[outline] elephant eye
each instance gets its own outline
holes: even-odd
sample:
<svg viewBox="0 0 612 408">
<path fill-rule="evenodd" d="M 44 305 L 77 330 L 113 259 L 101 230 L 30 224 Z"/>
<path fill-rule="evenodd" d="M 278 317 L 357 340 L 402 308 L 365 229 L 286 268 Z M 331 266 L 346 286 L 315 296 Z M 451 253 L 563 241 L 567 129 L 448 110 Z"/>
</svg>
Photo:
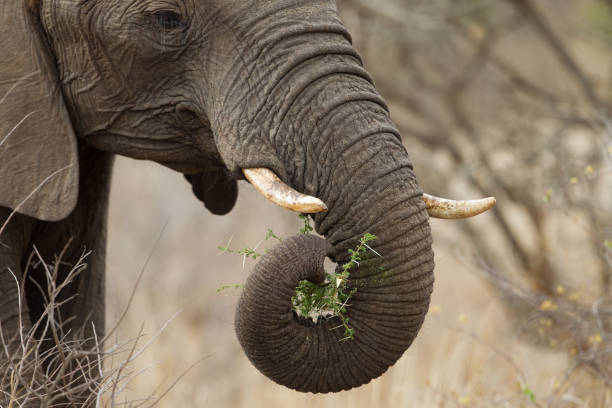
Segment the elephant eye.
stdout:
<svg viewBox="0 0 612 408">
<path fill-rule="evenodd" d="M 182 18 L 181 15 L 173 11 L 167 10 L 163 10 L 155 13 L 152 16 L 156 25 L 160 26 L 163 30 L 168 31 L 180 28 L 185 28 L 186 24 Z"/>
</svg>

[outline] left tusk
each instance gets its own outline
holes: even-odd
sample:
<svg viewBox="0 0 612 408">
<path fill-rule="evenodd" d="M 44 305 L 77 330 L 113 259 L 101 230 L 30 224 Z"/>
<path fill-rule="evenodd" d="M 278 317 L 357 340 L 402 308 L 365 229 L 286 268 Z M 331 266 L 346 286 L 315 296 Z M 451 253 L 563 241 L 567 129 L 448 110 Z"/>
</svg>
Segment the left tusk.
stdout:
<svg viewBox="0 0 612 408">
<path fill-rule="evenodd" d="M 296 212 L 310 214 L 325 212 L 329 209 L 323 201 L 315 197 L 305 195 L 296 191 L 280 180 L 274 172 L 266 168 L 250 168 L 248 169 L 243 169 L 243 173 L 249 182 L 265 197 L 278 205 Z"/>
<path fill-rule="evenodd" d="M 427 194 L 423 194 L 423 199 L 425 202 L 428 213 L 433 218 L 450 219 L 458 219 L 472 217 L 482 213 L 493 207 L 496 203 L 496 199 L 492 197 L 476 200 L 459 201 L 446 199 L 437 197 Z"/>
</svg>

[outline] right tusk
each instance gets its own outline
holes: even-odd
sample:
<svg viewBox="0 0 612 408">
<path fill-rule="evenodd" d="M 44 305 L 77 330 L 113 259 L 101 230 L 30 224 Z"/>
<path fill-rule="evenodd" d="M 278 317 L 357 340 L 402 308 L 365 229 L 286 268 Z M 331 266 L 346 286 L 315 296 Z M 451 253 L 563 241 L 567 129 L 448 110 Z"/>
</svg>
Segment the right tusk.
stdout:
<svg viewBox="0 0 612 408">
<path fill-rule="evenodd" d="M 307 214 L 326 212 L 328 208 L 323 201 L 315 197 L 305 195 L 296 191 L 280 180 L 274 172 L 266 168 L 250 168 L 248 169 L 243 169 L 243 173 L 249 182 L 265 197 L 278 205 L 296 212 Z"/>
<path fill-rule="evenodd" d="M 433 218 L 450 219 L 458 219 L 471 217 L 482 213 L 493 207 L 496 203 L 496 199 L 492 197 L 476 200 L 459 201 L 446 199 L 437 197 L 427 194 L 423 194 L 423 199 L 425 202 L 428 213 Z"/>
</svg>

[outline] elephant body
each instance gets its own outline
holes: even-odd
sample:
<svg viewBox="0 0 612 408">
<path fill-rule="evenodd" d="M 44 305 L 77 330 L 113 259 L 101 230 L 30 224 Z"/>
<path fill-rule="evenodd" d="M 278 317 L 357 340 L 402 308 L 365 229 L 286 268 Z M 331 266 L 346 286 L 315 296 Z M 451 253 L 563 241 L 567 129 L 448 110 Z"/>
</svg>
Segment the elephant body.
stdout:
<svg viewBox="0 0 612 408">
<path fill-rule="evenodd" d="M 118 0 L 14 0 L 0 4 L 0 38 L 11 38 L 0 45 L 0 290 L 5 300 L 0 306 L 3 337 L 14 338 L 44 315 L 45 299 L 37 288 L 47 285 L 43 265 L 28 263 L 34 247 L 47 264 L 61 257 L 61 268 L 72 268 L 85 251 L 91 251 L 86 268 L 63 292 L 62 314 L 75 336 L 104 338 L 104 260 L 108 199 L 113 155 L 152 160 L 184 174 L 197 196 L 213 214 L 227 214 L 234 205 L 243 169 L 268 168 L 292 189 L 324 200 L 330 211 L 313 216 L 317 231 L 326 238 L 322 243 L 309 236 L 284 242 L 258 264 L 245 289 L 236 314 L 237 335 L 250 360 L 265 374 L 280 383 L 302 391 L 331 392 L 358 386 L 382 374 L 411 344 L 425 317 L 433 282 L 433 252 L 427 212 L 409 157 L 384 104 L 340 20 L 333 0 L 182 0 L 125 2 Z M 364 263 L 351 274 L 350 286 L 358 288 L 347 311 L 356 329 L 355 340 L 341 343 L 329 324 L 306 325 L 292 313 L 290 300 L 299 279 L 312 278 L 310 254 L 318 265 L 326 255 L 340 265 L 348 259 L 348 251 L 365 232 L 378 235 L 373 247 L 383 256 Z M 268 303 L 260 300 L 271 280 L 277 280 Z M 15 279 L 26 282 L 21 309 Z M 284 357 L 273 356 L 281 348 Z"/>
</svg>

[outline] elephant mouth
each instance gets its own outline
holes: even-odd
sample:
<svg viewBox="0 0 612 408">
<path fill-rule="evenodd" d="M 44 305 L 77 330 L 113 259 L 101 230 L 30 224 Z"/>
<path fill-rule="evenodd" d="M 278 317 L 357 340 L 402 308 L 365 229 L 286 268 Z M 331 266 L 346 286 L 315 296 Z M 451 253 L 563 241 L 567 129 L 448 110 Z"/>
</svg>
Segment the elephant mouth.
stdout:
<svg viewBox="0 0 612 408">
<path fill-rule="evenodd" d="M 278 205 L 296 212 L 308 214 L 314 214 L 328 211 L 327 205 L 320 199 L 300 193 L 281 181 L 279 177 L 271 170 L 263 168 L 242 169 L 245 177 L 264 197 Z M 496 203 L 496 199 L 492 197 L 474 200 L 452 200 L 424 194 L 423 198 L 430 217 L 445 219 L 461 219 L 476 216 L 492 208 Z"/>
</svg>

